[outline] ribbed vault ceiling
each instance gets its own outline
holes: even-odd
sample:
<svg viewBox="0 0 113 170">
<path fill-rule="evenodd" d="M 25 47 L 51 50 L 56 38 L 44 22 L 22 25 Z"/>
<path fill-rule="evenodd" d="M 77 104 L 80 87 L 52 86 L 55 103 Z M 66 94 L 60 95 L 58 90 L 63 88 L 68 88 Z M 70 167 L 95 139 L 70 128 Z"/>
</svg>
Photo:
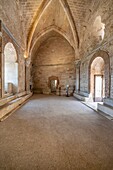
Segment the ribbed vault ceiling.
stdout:
<svg viewBox="0 0 113 170">
<path fill-rule="evenodd" d="M 68 4 L 70 10 L 73 17 L 73 19 L 76 25 L 79 36 L 81 31 L 81 26 L 84 26 L 85 22 L 86 14 L 88 15 L 86 16 L 90 15 L 90 7 L 91 9 L 92 0 L 67 0 L 67 4 Z M 25 24 L 25 30 L 26 34 L 28 34 L 31 28 L 37 14 L 38 10 L 39 10 L 41 5 L 43 1 L 44 0 L 19 0 L 20 2 L 21 7 L 23 15 L 23 19 Z M 94 3 L 95 0 L 93 2 Z"/>
</svg>

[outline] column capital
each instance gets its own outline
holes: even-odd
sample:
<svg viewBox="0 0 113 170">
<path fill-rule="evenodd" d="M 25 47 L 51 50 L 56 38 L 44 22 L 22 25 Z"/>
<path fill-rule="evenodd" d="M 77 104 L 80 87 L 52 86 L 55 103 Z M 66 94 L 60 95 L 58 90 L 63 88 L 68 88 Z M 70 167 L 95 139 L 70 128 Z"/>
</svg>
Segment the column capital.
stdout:
<svg viewBox="0 0 113 170">
<path fill-rule="evenodd" d="M 76 60 L 75 63 L 76 67 L 80 67 L 81 63 L 81 60 Z"/>
</svg>

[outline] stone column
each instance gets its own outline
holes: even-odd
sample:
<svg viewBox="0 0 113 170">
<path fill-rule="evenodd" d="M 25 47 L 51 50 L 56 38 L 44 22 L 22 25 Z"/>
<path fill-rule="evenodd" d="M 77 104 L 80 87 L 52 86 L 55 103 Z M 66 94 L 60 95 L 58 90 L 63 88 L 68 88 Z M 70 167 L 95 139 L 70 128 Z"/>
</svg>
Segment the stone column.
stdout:
<svg viewBox="0 0 113 170">
<path fill-rule="evenodd" d="M 31 72 L 31 63 L 30 59 L 26 59 L 25 62 L 26 62 L 25 65 L 25 75 L 26 79 L 25 82 L 26 80 L 25 87 L 28 94 L 30 91 L 30 86 L 33 86 L 32 85 Z M 32 88 L 33 87 L 31 87 L 31 88 Z"/>
<path fill-rule="evenodd" d="M 80 90 L 80 66 L 81 62 L 79 61 L 78 60 L 75 64 L 76 70 L 76 75 L 75 88 L 75 94 L 77 91 L 77 94 Z"/>
</svg>

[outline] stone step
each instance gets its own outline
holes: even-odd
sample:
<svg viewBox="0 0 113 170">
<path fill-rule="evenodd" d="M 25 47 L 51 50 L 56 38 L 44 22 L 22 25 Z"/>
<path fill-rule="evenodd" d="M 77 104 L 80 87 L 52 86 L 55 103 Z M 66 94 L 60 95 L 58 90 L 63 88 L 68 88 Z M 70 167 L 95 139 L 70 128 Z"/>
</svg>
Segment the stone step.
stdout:
<svg viewBox="0 0 113 170">
<path fill-rule="evenodd" d="M 6 117 L 13 111 L 20 107 L 24 102 L 32 96 L 32 93 L 28 94 L 24 96 L 17 98 L 9 102 L 5 105 L 0 108 L 0 121 L 4 120 L 5 118 Z"/>
<path fill-rule="evenodd" d="M 5 95 L 4 93 L 4 98 L 6 98 L 14 95 L 12 94 L 14 93 L 9 94 L 11 93 L 6 93 Z"/>
<path fill-rule="evenodd" d="M 106 114 L 111 116 L 112 118 L 113 116 L 113 107 L 109 106 L 105 104 L 98 104 L 98 105 L 97 109 L 102 112 Z"/>
<path fill-rule="evenodd" d="M 104 104 L 109 105 L 109 106 L 113 107 L 113 99 L 111 98 L 104 98 L 103 100 Z"/>
<path fill-rule="evenodd" d="M 74 93 L 73 96 L 81 101 L 88 102 L 89 100 L 89 98 L 76 93 Z"/>
</svg>

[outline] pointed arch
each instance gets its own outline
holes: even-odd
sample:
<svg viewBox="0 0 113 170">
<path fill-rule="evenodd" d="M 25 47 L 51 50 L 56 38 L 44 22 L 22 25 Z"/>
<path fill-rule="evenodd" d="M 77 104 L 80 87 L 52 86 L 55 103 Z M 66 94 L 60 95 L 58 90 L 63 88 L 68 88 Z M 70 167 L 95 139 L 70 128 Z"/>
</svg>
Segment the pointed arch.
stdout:
<svg viewBox="0 0 113 170">
<path fill-rule="evenodd" d="M 94 60 L 98 57 L 100 57 L 104 60 L 105 66 L 105 71 L 104 69 L 105 73 L 104 72 L 105 76 L 105 97 L 109 97 L 110 95 L 110 84 L 111 86 L 110 77 L 110 58 L 107 52 L 102 50 L 100 50 L 96 52 L 92 57 L 89 63 L 88 73 L 89 75 L 89 94 L 91 90 L 90 85 L 91 77 L 90 79 L 91 71 L 91 65 Z"/>
<path fill-rule="evenodd" d="M 63 37 L 65 38 L 63 39 L 66 39 L 70 45 L 71 46 L 74 48 L 73 46 L 67 37 L 64 31 L 59 28 L 56 26 L 53 26 L 49 27 L 44 30 L 38 35 L 37 36 L 33 42 L 32 46 L 30 50 L 30 57 L 32 52 L 32 51 L 35 45 L 41 38 L 47 34 L 48 34 L 53 31 L 57 32 L 59 34 Z"/>
<path fill-rule="evenodd" d="M 75 42 L 77 42 L 77 47 L 79 47 L 79 38 L 77 30 L 76 25 L 74 21 L 72 16 L 71 11 L 68 4 L 66 0 L 60 0 L 60 2 L 66 14 L 71 27 Z"/>
</svg>

